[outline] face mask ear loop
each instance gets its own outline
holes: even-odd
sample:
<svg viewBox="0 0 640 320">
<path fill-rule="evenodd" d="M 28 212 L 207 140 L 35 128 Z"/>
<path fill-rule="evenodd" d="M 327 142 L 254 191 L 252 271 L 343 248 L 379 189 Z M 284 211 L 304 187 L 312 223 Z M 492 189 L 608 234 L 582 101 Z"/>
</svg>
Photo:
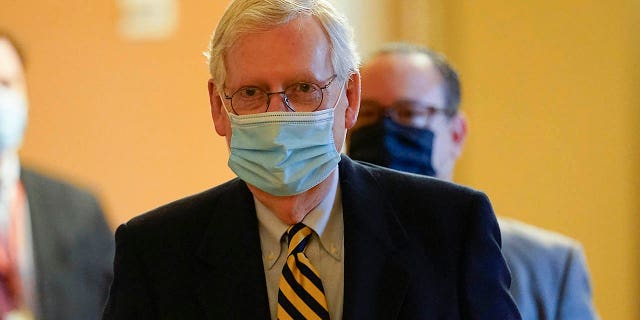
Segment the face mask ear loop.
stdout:
<svg viewBox="0 0 640 320">
<path fill-rule="evenodd" d="M 335 109 L 340 102 L 341 100 L 342 94 L 346 84 L 346 82 L 343 82 L 339 92 L 338 98 L 336 102 L 332 108 L 330 109 Z"/>
<path fill-rule="evenodd" d="M 222 106 L 226 113 L 228 117 L 232 114 L 231 111 L 230 113 L 226 107 L 225 100 L 227 100 L 220 95 L 219 96 L 220 100 L 221 100 Z"/>
</svg>

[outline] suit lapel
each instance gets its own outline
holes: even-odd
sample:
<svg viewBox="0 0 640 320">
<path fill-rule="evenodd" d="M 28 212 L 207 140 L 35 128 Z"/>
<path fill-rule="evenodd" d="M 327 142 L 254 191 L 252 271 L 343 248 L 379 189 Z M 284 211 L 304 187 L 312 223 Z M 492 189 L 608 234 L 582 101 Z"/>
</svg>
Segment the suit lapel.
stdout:
<svg viewBox="0 0 640 320">
<path fill-rule="evenodd" d="M 345 271 L 343 319 L 355 319 L 376 318 L 393 319 L 397 317 L 410 281 L 406 234 L 377 185 L 375 178 L 347 157 L 343 157 L 340 163 L 340 175 L 343 204 L 345 235 Z M 252 195 L 242 181 L 238 180 L 225 193 L 214 209 L 215 214 L 198 250 L 201 263 L 197 270 L 201 283 L 197 291 L 198 298 L 209 319 L 266 319 L 270 318 L 257 221 Z"/>
<path fill-rule="evenodd" d="M 260 319 L 269 318 L 269 311 L 257 220 L 252 196 L 244 183 L 238 180 L 223 195 L 213 211 L 215 215 L 212 219 L 201 244 L 198 253 L 201 263 L 198 267 L 198 277 L 201 281 L 197 293 L 199 299 L 209 319 Z"/>
<path fill-rule="evenodd" d="M 397 319 L 410 280 L 408 269 L 409 254 L 406 250 L 407 238 L 404 230 L 396 219 L 393 210 L 385 200 L 385 196 L 377 186 L 376 180 L 363 167 L 356 165 L 348 157 L 343 157 L 340 163 L 340 175 L 343 204 L 345 233 L 345 274 L 343 319 Z"/>
</svg>

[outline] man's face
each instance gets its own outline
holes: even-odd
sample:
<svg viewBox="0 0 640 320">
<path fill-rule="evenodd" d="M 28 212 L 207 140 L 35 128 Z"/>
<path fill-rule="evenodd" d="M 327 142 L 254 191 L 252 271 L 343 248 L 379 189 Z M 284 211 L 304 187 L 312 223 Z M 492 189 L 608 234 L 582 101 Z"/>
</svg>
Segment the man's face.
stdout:
<svg viewBox="0 0 640 320">
<path fill-rule="evenodd" d="M 367 109 L 367 102 L 374 102 L 377 106 L 387 109 L 404 101 L 412 101 L 432 110 L 441 110 L 424 117 L 423 121 L 419 119 L 414 121 L 423 129 L 429 129 L 434 133 L 433 150 L 431 161 L 437 177 L 450 180 L 451 170 L 459 152 L 460 144 L 452 136 L 452 122 L 442 111 L 445 106 L 445 88 L 442 77 L 428 56 L 416 53 L 410 54 L 396 54 L 386 54 L 374 58 L 361 68 L 362 86 L 362 105 L 358 121 L 351 132 L 357 131 L 361 127 L 372 124 L 380 120 Z"/>
<path fill-rule="evenodd" d="M 228 96 L 243 86 L 256 86 L 268 92 L 281 91 L 288 86 L 298 82 L 314 83 L 323 87 L 335 73 L 329 55 L 330 44 L 319 23 L 311 17 L 300 17 L 288 23 L 264 32 L 246 34 L 240 37 L 228 51 L 225 57 L 227 75 L 224 91 Z M 333 132 L 337 150 L 341 150 L 346 130 L 355 123 L 359 104 L 359 77 L 356 73 L 348 84 L 335 79 L 323 92 L 324 96 L 320 109 L 331 108 L 336 102 L 341 94 L 340 104 L 336 105 Z M 225 137 L 230 145 L 231 133 L 230 123 L 224 108 L 231 112 L 228 99 L 224 102 L 227 106 L 222 106 L 212 83 L 210 81 L 210 98 L 212 106 L 212 114 L 217 133 Z M 281 95 L 275 94 L 270 97 L 269 111 L 288 111 L 283 102 Z M 344 86 L 345 90 L 339 90 Z"/>
<path fill-rule="evenodd" d="M 445 93 L 442 78 L 428 57 L 422 54 L 385 54 L 377 57 L 370 61 L 362 68 L 361 73 L 363 82 L 362 93 L 363 106 L 366 106 L 366 102 L 372 102 L 381 107 L 388 109 L 399 102 L 404 101 L 411 101 L 416 102 L 423 106 L 439 110 L 443 110 L 445 106 Z M 369 117 L 369 110 L 364 107 L 360 110 L 359 119 L 354 129 L 377 120 Z M 431 118 L 444 117 L 444 113 L 440 112 Z M 425 126 L 433 130 L 431 121 Z"/>
<path fill-rule="evenodd" d="M 22 94 L 26 94 L 25 80 L 23 68 L 19 57 L 16 51 L 9 41 L 4 38 L 0 38 L 0 85 L 8 89 L 16 91 Z"/>
</svg>

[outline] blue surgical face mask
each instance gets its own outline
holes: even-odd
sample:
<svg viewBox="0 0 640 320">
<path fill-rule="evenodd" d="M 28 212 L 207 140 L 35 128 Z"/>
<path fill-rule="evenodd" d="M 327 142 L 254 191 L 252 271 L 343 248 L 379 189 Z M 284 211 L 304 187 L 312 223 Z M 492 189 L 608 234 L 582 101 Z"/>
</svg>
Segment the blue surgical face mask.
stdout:
<svg viewBox="0 0 640 320">
<path fill-rule="evenodd" d="M 27 101 L 23 94 L 0 85 L 0 152 L 18 148 L 21 144 L 27 120 Z"/>
<path fill-rule="evenodd" d="M 415 128 L 398 124 L 388 118 L 384 118 L 383 120 L 375 124 L 359 128 L 351 133 L 349 145 L 349 154 L 351 158 L 406 172 L 432 176 L 436 174 L 432 164 L 432 155 L 434 134 L 431 130 Z"/>
<path fill-rule="evenodd" d="M 334 107 L 324 110 L 312 112 L 270 112 L 248 115 L 237 115 L 227 112 L 231 123 L 232 133 L 228 165 L 240 179 L 272 195 L 279 196 L 288 196 L 305 192 L 326 179 L 337 166 L 341 158 L 336 148 L 333 134 L 334 110 L 340 99 L 339 97 Z"/>
</svg>

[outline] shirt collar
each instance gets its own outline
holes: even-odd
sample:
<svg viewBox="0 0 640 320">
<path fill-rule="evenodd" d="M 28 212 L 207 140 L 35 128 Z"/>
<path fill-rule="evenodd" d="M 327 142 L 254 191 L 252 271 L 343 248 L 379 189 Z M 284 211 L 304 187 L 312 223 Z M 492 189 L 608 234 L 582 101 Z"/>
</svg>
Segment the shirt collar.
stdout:
<svg viewBox="0 0 640 320">
<path fill-rule="evenodd" d="M 303 218 L 302 222 L 314 231 L 319 236 L 321 247 L 330 255 L 339 261 L 342 257 L 342 245 L 343 232 L 342 209 L 341 198 L 339 192 L 339 184 L 338 169 L 330 176 L 331 187 L 323 200 Z M 282 243 L 285 241 L 284 235 L 289 226 L 276 217 L 274 213 L 254 197 L 254 201 L 257 217 L 259 221 L 259 228 L 263 258 L 266 268 L 270 270 L 281 255 L 286 254 L 286 245 L 283 251 Z"/>
</svg>

